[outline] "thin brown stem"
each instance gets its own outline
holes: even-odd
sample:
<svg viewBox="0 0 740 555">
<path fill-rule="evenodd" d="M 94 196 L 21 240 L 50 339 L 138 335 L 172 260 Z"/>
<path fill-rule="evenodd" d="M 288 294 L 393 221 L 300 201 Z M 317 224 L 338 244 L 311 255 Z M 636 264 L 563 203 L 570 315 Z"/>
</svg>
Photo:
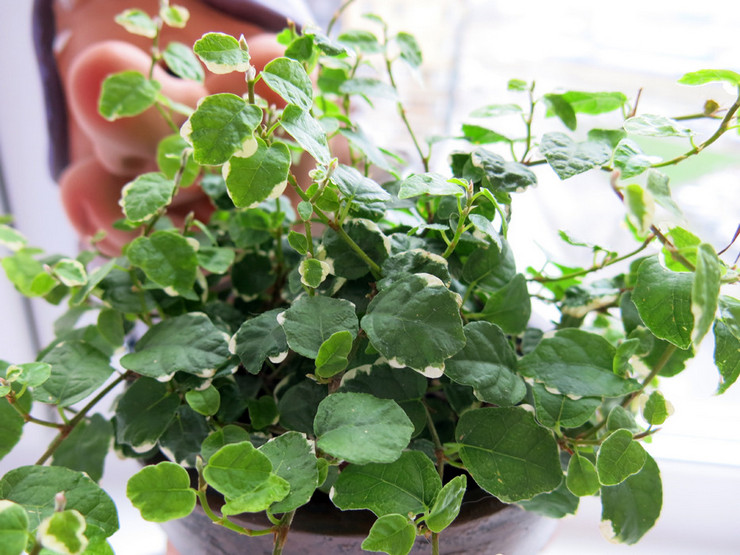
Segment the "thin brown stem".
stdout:
<svg viewBox="0 0 740 555">
<path fill-rule="evenodd" d="M 655 168 L 663 167 L 676 164 L 686 159 L 699 153 L 712 144 L 730 127 L 730 123 L 735 114 L 740 108 L 740 93 L 736 100 L 728 110 L 715 133 L 702 143 L 696 146 L 687 152 L 672 159 L 651 165 Z"/>
</svg>

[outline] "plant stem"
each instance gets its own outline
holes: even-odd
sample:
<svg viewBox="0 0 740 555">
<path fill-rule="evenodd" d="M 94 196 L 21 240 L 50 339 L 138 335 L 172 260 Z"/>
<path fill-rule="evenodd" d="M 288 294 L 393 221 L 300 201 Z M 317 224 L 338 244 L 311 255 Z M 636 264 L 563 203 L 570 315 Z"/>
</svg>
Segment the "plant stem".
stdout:
<svg viewBox="0 0 740 555">
<path fill-rule="evenodd" d="M 281 555 L 284 547 L 291 524 L 295 514 L 295 509 L 285 514 L 280 521 L 280 523 L 277 527 L 275 534 L 275 540 L 273 552 L 273 555 Z"/>
<path fill-rule="evenodd" d="M 524 121 L 526 128 L 525 149 L 520 159 L 520 163 L 526 163 L 525 160 L 531 149 L 532 135 L 532 124 L 536 102 L 534 98 L 534 94 L 535 82 L 533 81 L 528 91 L 529 101 L 529 112 L 528 116 L 524 117 Z"/>
<path fill-rule="evenodd" d="M 670 360 L 670 359 L 677 349 L 676 345 L 669 344 L 660 358 L 646 378 L 643 381 L 639 390 L 633 392 L 624 399 L 621 405 L 626 408 L 635 398 L 641 394 L 654 378 L 658 376 L 658 375 Z"/>
<path fill-rule="evenodd" d="M 673 165 L 699 153 L 707 147 L 714 143 L 729 127 L 731 120 L 740 107 L 740 92 L 737 98 L 725 115 L 715 133 L 702 143 L 685 153 L 672 159 L 654 164 L 650 167 L 657 168 Z"/>
<path fill-rule="evenodd" d="M 54 453 L 59 446 L 69 435 L 74 429 L 86 416 L 89 411 L 104 397 L 118 385 L 125 380 L 127 374 L 120 375 L 103 389 L 71 419 L 69 423 L 61 428 L 59 433 L 49 446 L 42 456 L 36 461 L 35 465 L 43 465 Z"/>
<path fill-rule="evenodd" d="M 573 279 L 604 268 L 630 258 L 641 252 L 654 240 L 656 236 L 655 234 L 650 234 L 638 248 L 631 252 L 613 259 L 608 259 L 601 263 L 593 265 L 589 268 L 577 271 L 557 277 L 551 277 L 537 276 L 530 279 L 530 281 L 535 281 L 539 283 L 547 283 Z"/>
<path fill-rule="evenodd" d="M 431 146 L 429 152 L 425 155 L 422 150 L 420 144 L 412 127 L 409 121 L 406 110 L 402 102 L 400 100 L 396 102 L 397 110 L 411 138 L 415 148 L 423 164 L 424 172 L 429 172 L 429 167 L 431 155 Z M 385 59 L 386 70 L 388 75 L 391 86 L 398 92 L 398 88 L 392 70 L 392 61 L 386 54 Z M 385 34 L 384 41 L 386 48 L 388 44 L 387 28 L 383 30 Z M 384 50 L 387 52 L 387 48 Z"/>
<path fill-rule="evenodd" d="M 326 35 L 329 37 L 334 26 L 337 22 L 343 11 L 349 7 L 355 0 L 347 0 L 346 2 L 342 3 L 338 9 L 336 10 L 328 24 L 326 31 Z"/>
<path fill-rule="evenodd" d="M 453 237 L 444 253 L 442 254 L 443 258 L 448 258 L 454 251 L 465 228 L 465 222 L 472 208 L 474 196 L 471 193 L 472 185 L 469 186 L 466 203 L 465 207 L 460 212 L 460 219 L 459 217 L 457 228 Z"/>
<path fill-rule="evenodd" d="M 274 528 L 268 528 L 264 530 L 253 530 L 242 527 L 236 524 L 225 517 L 218 517 L 210 507 L 206 494 L 204 490 L 199 489 L 196 493 L 206 516 L 215 523 L 239 534 L 252 537 L 266 535 L 270 534 L 274 532 Z"/>
<path fill-rule="evenodd" d="M 440 439 L 437 431 L 429 408 L 426 402 L 423 403 L 425 410 L 427 425 L 435 447 L 435 455 L 437 459 L 437 464 L 436 462 L 437 469 L 440 479 L 444 480 L 444 470 L 445 462 L 444 447 Z"/>
<path fill-rule="evenodd" d="M 344 230 L 341 226 L 324 214 L 318 207 L 314 206 L 314 213 L 321 219 L 323 223 L 332 228 L 342 239 L 368 266 L 373 274 L 377 278 L 382 277 L 382 270 L 362 249 Z M 292 174 L 289 178 L 289 182 L 302 200 L 309 201 L 310 199 L 297 183 Z"/>
</svg>

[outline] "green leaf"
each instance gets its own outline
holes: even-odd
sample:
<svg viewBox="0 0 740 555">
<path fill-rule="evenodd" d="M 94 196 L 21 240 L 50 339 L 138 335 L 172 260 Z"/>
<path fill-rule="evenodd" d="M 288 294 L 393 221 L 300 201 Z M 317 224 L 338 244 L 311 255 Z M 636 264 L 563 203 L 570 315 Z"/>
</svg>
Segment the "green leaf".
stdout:
<svg viewBox="0 0 740 555">
<path fill-rule="evenodd" d="M 298 268 L 299 273 L 301 277 L 301 283 L 307 287 L 316 288 L 320 286 L 329 274 L 331 269 L 330 265 L 323 261 L 313 258 L 307 258 L 302 261 Z"/>
<path fill-rule="evenodd" d="M 206 438 L 210 430 L 205 417 L 197 413 L 186 404 L 182 404 L 177 409 L 172 419 L 158 441 L 158 447 L 169 459 L 185 467 L 194 467 L 196 463 L 196 457 L 200 452 L 202 443 Z"/>
<path fill-rule="evenodd" d="M 278 406 L 280 417 L 280 425 L 287 429 L 309 434 L 314 434 L 313 424 L 319 405 L 327 396 L 327 387 L 307 379 L 286 391 L 279 401 Z"/>
<path fill-rule="evenodd" d="M 220 165 L 226 163 L 236 152 L 246 156 L 254 150 L 253 130 L 262 122 L 262 110 L 256 106 L 248 103 L 240 97 L 229 93 L 221 93 L 205 97 L 200 101 L 196 110 L 181 128 L 181 135 L 193 148 L 194 160 L 202 165 Z"/>
<path fill-rule="evenodd" d="M 127 329 L 124 323 L 124 317 L 120 312 L 111 308 L 105 308 L 99 312 L 97 322 L 97 328 L 101 336 L 113 347 L 119 347 L 123 345 Z"/>
<path fill-rule="evenodd" d="M 222 33 L 211 32 L 204 35 L 193 44 L 193 52 L 203 61 L 209 71 L 216 74 L 222 74 L 234 72 L 246 72 L 250 67 L 250 55 L 245 42 L 241 42 L 232 36 Z"/>
<path fill-rule="evenodd" d="M 308 241 L 306 236 L 291 229 L 288 234 L 287 238 L 290 245 L 295 251 L 304 256 L 308 251 Z"/>
<path fill-rule="evenodd" d="M 130 33 L 137 35 L 146 37 L 151 39 L 155 37 L 157 33 L 157 25 L 153 19 L 145 12 L 139 9 L 127 9 L 115 16 L 114 21 L 123 27 Z"/>
<path fill-rule="evenodd" d="M 34 399 L 44 403 L 57 404 L 63 407 L 70 406 L 86 398 L 93 392 L 103 385 L 114 371 L 110 364 L 109 357 L 90 344 L 79 340 L 74 340 L 59 343 L 50 351 L 44 355 L 42 361 L 51 365 L 51 376 L 40 386 L 33 390 Z"/>
<path fill-rule="evenodd" d="M 467 479 L 465 475 L 461 475 L 454 478 L 444 486 L 437 496 L 426 520 L 427 527 L 434 532 L 439 533 L 449 526 L 458 516 L 467 486 Z"/>
<path fill-rule="evenodd" d="M 174 180 L 176 176 L 181 169 L 183 156 L 185 149 L 189 149 L 190 145 L 178 134 L 173 134 L 162 139 L 159 143 L 157 149 L 157 164 L 162 173 L 170 180 Z M 185 166 L 180 178 L 180 187 L 187 187 L 193 183 L 200 173 L 200 165 L 195 162 L 192 152 L 189 152 L 186 157 Z"/>
<path fill-rule="evenodd" d="M 369 367 L 363 366 L 349 370 L 343 377 L 340 387 L 338 392 L 348 392 L 367 393 L 379 398 L 392 399 L 400 404 L 406 401 L 422 399 L 427 389 L 427 380 L 417 372 L 407 368 L 406 369 L 392 368 L 385 364 L 377 364 Z"/>
<path fill-rule="evenodd" d="M 721 269 L 721 263 L 712 246 L 707 243 L 701 243 L 697 249 L 697 259 L 691 293 L 691 309 L 694 319 L 691 340 L 694 345 L 698 346 L 711 327 L 717 311 L 720 289 Z"/>
<path fill-rule="evenodd" d="M 175 183 L 166 177 L 163 173 L 151 172 L 139 176 L 125 186 L 122 191 L 121 205 L 127 219 L 136 223 L 142 223 L 150 219 L 169 204 L 174 194 Z"/>
<path fill-rule="evenodd" d="M 319 164 L 328 164 L 331 159 L 327 138 L 320 124 L 309 112 L 294 104 L 288 104 L 284 109 L 280 119 L 281 125 L 289 135 L 295 139 L 298 144 L 316 160 Z"/>
<path fill-rule="evenodd" d="M 235 155 L 224 166 L 223 173 L 229 195 L 236 206 L 240 208 L 255 208 L 265 200 L 277 198 L 285 191 L 291 163 L 290 153 L 287 146 L 280 142 L 275 142 L 268 146 L 262 139 L 256 138 L 256 150 L 247 157 Z"/>
<path fill-rule="evenodd" d="M 355 95 L 361 95 L 367 97 L 375 97 L 393 101 L 398 99 L 397 91 L 394 87 L 380 80 L 372 78 L 365 78 L 360 77 L 347 79 L 339 87 L 340 94 Z"/>
<path fill-rule="evenodd" d="M 569 491 L 578 496 L 581 497 L 594 495 L 599 492 L 600 484 L 596 468 L 590 460 L 575 453 L 569 461 L 566 478 L 566 484 Z"/>
<path fill-rule="evenodd" d="M 624 123 L 624 128 L 628 133 L 642 136 L 665 137 L 687 137 L 692 135 L 692 131 L 675 120 L 661 115 L 643 114 L 626 119 Z"/>
<path fill-rule="evenodd" d="M 128 481 L 126 491 L 127 496 L 134 506 L 140 511 L 142 518 L 151 522 L 164 522 L 188 516 L 195 509 L 196 499 L 196 492 L 190 486 L 190 477 L 185 469 L 179 465 L 171 462 L 162 462 L 156 465 L 147 466 L 132 476 Z"/>
<path fill-rule="evenodd" d="M 373 164 L 379 168 L 389 172 L 395 176 L 395 172 L 386 159 L 383 153 L 363 131 L 358 126 L 355 130 L 345 129 L 340 129 L 340 133 L 347 138 L 352 147 L 357 149 Z"/>
<path fill-rule="evenodd" d="M 183 466 L 192 467 L 196 466 L 196 458 L 201 449 L 203 441 L 207 438 L 209 431 L 209 426 L 205 417 L 197 413 L 187 405 L 183 404 L 178 407 L 174 416 L 159 439 L 159 449 L 170 459 Z"/>
<path fill-rule="evenodd" d="M 125 253 L 133 265 L 140 267 L 149 279 L 164 289 L 173 291 L 177 294 L 187 297 L 193 297 L 192 289 L 195 283 L 198 261 L 195 249 L 190 241 L 175 231 L 156 231 L 149 236 L 142 236 L 135 239 L 125 248 Z"/>
<path fill-rule="evenodd" d="M 410 521 L 408 517 L 397 514 L 391 514 L 379 518 L 372 526 L 367 537 L 361 544 L 362 549 L 366 551 L 383 552 L 389 555 L 405 555 L 410 552 L 414 544 L 416 537 L 416 528 L 413 522 Z"/>
<path fill-rule="evenodd" d="M 379 289 L 383 289 L 405 275 L 416 274 L 430 274 L 437 277 L 448 287 L 451 283 L 451 279 L 447 260 L 440 256 L 424 249 L 411 249 L 388 257 L 382 264 L 382 273 L 385 277 L 377 283 Z"/>
<path fill-rule="evenodd" d="M 303 435 L 296 432 L 287 432 L 272 439 L 260 447 L 259 451 L 270 459 L 274 473 L 288 482 L 291 487 L 288 496 L 270 506 L 271 513 L 287 513 L 308 503 L 319 484 L 319 474 L 317 464 L 317 459 L 313 452 L 312 446 Z"/>
<path fill-rule="evenodd" d="M 345 369 L 348 363 L 348 356 L 351 351 L 354 339 L 352 335 L 348 330 L 334 332 L 320 347 L 316 359 L 316 375 L 323 378 L 329 378 Z"/>
<path fill-rule="evenodd" d="M 715 340 L 714 360 L 720 374 L 720 383 L 718 389 L 718 393 L 724 393 L 730 386 L 734 384 L 740 375 L 740 338 L 732 332 L 731 328 L 721 319 L 717 319 L 714 324 L 713 332 Z"/>
<path fill-rule="evenodd" d="M 102 478 L 105 458 L 108 454 L 113 436 L 113 428 L 110 422 L 100 414 L 95 414 L 88 420 L 82 420 L 59 446 L 53 454 L 52 462 L 53 466 L 62 466 L 83 472 L 97 482 Z"/>
<path fill-rule="evenodd" d="M 616 352 L 614 347 L 602 336 L 578 329 L 571 328 L 559 330 L 553 337 L 544 338 L 531 353 L 519 360 L 519 371 L 523 376 L 531 378 L 565 395 L 619 397 L 640 389 L 640 384 L 636 380 L 623 378 L 613 373 L 613 360 Z"/>
<path fill-rule="evenodd" d="M 632 298 L 642 320 L 654 335 L 686 350 L 690 346 L 694 321 L 692 310 L 692 302 L 693 276 L 688 273 L 673 272 L 662 267 L 657 257 L 646 258 L 639 266 Z"/>
<path fill-rule="evenodd" d="M 209 385 L 206 389 L 200 390 L 191 390 L 186 392 L 185 397 L 186 401 L 191 408 L 198 413 L 205 416 L 210 416 L 214 415 L 218 412 L 220 405 L 220 395 L 218 391 L 213 385 Z"/>
<path fill-rule="evenodd" d="M 289 104 L 293 104 L 307 111 L 311 109 L 313 102 L 313 89 L 311 81 L 303 66 L 300 62 L 288 58 L 282 57 L 270 61 L 264 68 L 260 74 L 262 78 L 268 86 Z"/>
<path fill-rule="evenodd" d="M 239 442 L 249 441 L 249 433 L 242 427 L 235 425 L 227 425 L 210 434 L 202 443 L 201 454 L 206 464 L 212 455 L 225 445 Z"/>
<path fill-rule="evenodd" d="M 169 379 L 178 371 L 184 372 L 202 377 L 211 377 L 230 357 L 228 336 L 214 325 L 207 315 L 195 311 L 161 321 L 150 328 L 135 345 L 135 350 L 121 358 L 121 365 L 125 368 L 143 375 L 161 380 Z"/>
<path fill-rule="evenodd" d="M 679 83 L 687 85 L 702 85 L 714 82 L 725 82 L 735 86 L 740 86 L 740 74 L 730 70 L 718 69 L 705 69 L 685 74 L 679 79 Z"/>
<path fill-rule="evenodd" d="M 26 246 L 28 240 L 20 232 L 5 224 L 0 224 L 0 244 L 14 252 L 19 250 Z"/>
<path fill-rule="evenodd" d="M 260 371 L 263 363 L 268 357 L 274 361 L 280 360 L 288 353 L 288 347 L 286 337 L 282 327 L 277 320 L 277 315 L 284 311 L 278 309 L 265 312 L 254 318 L 247 320 L 242 324 L 232 340 L 235 346 L 234 350 L 249 373 L 256 374 Z"/>
<path fill-rule="evenodd" d="M 642 173 L 652 165 L 653 160 L 644 154 L 638 144 L 629 139 L 622 139 L 615 148 L 613 154 L 614 166 L 620 170 L 620 178 L 625 179 L 636 176 Z"/>
<path fill-rule="evenodd" d="M 523 332 L 527 326 L 531 315 L 531 304 L 526 279 L 522 274 L 517 274 L 509 283 L 489 296 L 482 311 L 482 318 L 501 327 L 508 334 L 517 335 Z"/>
<path fill-rule="evenodd" d="M 135 451 L 143 453 L 151 450 L 167 428 L 174 417 L 180 403 L 179 397 L 175 394 L 169 392 L 166 385 L 150 378 L 139 378 L 125 390 L 116 407 L 115 425 L 117 442 L 131 446 Z"/>
<path fill-rule="evenodd" d="M 625 429 L 632 432 L 636 433 L 641 430 L 635 419 L 635 415 L 630 411 L 620 405 L 616 405 L 609 411 L 605 428 L 609 431 L 616 431 L 621 429 Z"/>
<path fill-rule="evenodd" d="M 342 510 L 369 509 L 378 517 L 393 513 L 415 515 L 429 511 L 443 486 L 433 462 L 421 451 L 405 451 L 396 461 L 384 464 L 372 463 L 360 465 L 354 464 L 347 465 L 340 473 L 332 491 L 332 502 Z"/>
<path fill-rule="evenodd" d="M 501 142 L 512 143 L 511 139 L 493 130 L 481 126 L 469 124 L 463 124 L 462 127 L 463 137 L 469 142 L 476 145 L 497 143 Z"/>
<path fill-rule="evenodd" d="M 51 269 L 53 274 L 60 282 L 68 287 L 84 286 L 87 282 L 87 274 L 84 265 L 77 260 L 68 258 L 62 258 L 55 263 Z"/>
<path fill-rule="evenodd" d="M 625 187 L 624 192 L 624 198 L 628 213 L 631 220 L 637 231 L 638 235 L 642 236 L 646 236 L 654 222 L 654 202 L 652 196 L 647 190 L 636 184 L 630 184 Z"/>
<path fill-rule="evenodd" d="M 366 261 L 361 258 L 357 254 L 338 233 L 333 230 L 328 229 L 324 232 L 322 243 L 327 255 L 326 261 L 332 263 L 334 275 L 349 279 L 357 279 L 369 273 L 370 269 Z M 344 224 L 343 229 L 350 238 L 376 263 L 381 264 L 387 258 L 390 251 L 390 242 L 375 222 L 361 218 L 355 218 Z"/>
<path fill-rule="evenodd" d="M 563 100 L 565 100 L 576 113 L 582 113 L 592 115 L 596 115 L 613 111 L 620 109 L 627 102 L 627 98 L 622 92 L 596 92 L 574 91 L 567 91 L 561 95 Z"/>
<path fill-rule="evenodd" d="M 628 478 L 623 482 L 615 486 L 603 487 L 601 491 L 602 507 L 602 521 L 609 521 L 616 540 L 629 544 L 634 544 L 652 527 L 660 514 L 662 503 L 662 488 L 659 469 L 654 460 L 648 454 L 641 471 Z"/>
<path fill-rule="evenodd" d="M 616 148 L 620 141 L 626 137 L 626 132 L 622 129 L 592 129 L 588 131 L 587 136 L 588 140 L 594 142 L 601 142 L 607 145 L 611 149 Z"/>
<path fill-rule="evenodd" d="M 338 188 L 344 198 L 360 203 L 370 203 L 383 202 L 391 199 L 390 194 L 377 183 L 373 180 L 365 176 L 353 167 L 340 164 L 331 175 L 330 179 Z"/>
<path fill-rule="evenodd" d="M 470 113 L 471 117 L 485 118 L 492 117 L 496 117 L 513 114 L 519 114 L 522 112 L 522 108 L 518 105 L 514 104 L 495 104 L 491 105 L 487 105 L 476 109 Z"/>
<path fill-rule="evenodd" d="M 183 6 L 175 5 L 168 6 L 164 4 L 160 6 L 159 14 L 166 25 L 177 28 L 184 28 L 189 20 L 190 14 L 189 10 Z"/>
<path fill-rule="evenodd" d="M 115 504 L 108 494 L 83 473 L 61 467 L 32 465 L 18 467 L 6 473 L 0 481 L 0 499 L 8 500 L 22 506 L 26 509 L 30 524 L 29 529 L 33 531 L 47 518 L 54 514 L 56 493 L 63 492 L 66 500 L 65 509 L 78 511 L 86 519 L 86 537 L 91 540 L 108 537 L 118 530 L 118 519 Z"/>
<path fill-rule="evenodd" d="M 672 412 L 672 406 L 663 396 L 659 391 L 653 391 L 643 407 L 642 413 L 645 420 L 652 426 L 663 424 L 668 417 Z"/>
<path fill-rule="evenodd" d="M 602 143 L 589 141 L 577 143 L 568 135 L 557 132 L 543 134 L 539 148 L 549 164 L 557 174 L 559 178 L 563 180 L 584 172 L 608 162 L 611 155 L 610 149 Z"/>
<path fill-rule="evenodd" d="M 544 493 L 537 495 L 532 499 L 518 502 L 518 505 L 528 511 L 552 518 L 562 518 L 568 515 L 575 514 L 579 504 L 579 498 L 571 493 L 566 486 L 565 479 L 560 486 L 551 492 Z"/>
<path fill-rule="evenodd" d="M 162 54 L 164 60 L 170 70 L 176 75 L 181 78 L 198 82 L 203 83 L 205 76 L 203 69 L 191 48 L 181 42 L 169 42 Z"/>
<path fill-rule="evenodd" d="M 548 114 L 554 114 L 561 120 L 566 127 L 572 131 L 576 129 L 577 123 L 576 113 L 570 103 L 564 98 L 562 94 L 545 94 L 543 99 L 548 108 Z"/>
<path fill-rule="evenodd" d="M 348 301 L 322 296 L 302 296 L 291 307 L 280 316 L 279 320 L 284 329 L 288 344 L 291 349 L 304 356 L 315 359 L 322 344 L 336 332 L 349 331 L 354 339 L 358 332 L 358 325 L 353 304 Z"/>
<path fill-rule="evenodd" d="M 272 472 L 272 464 L 267 456 L 254 448 L 249 441 L 226 445 L 213 454 L 203 472 L 206 482 L 224 495 L 227 501 L 221 511 L 226 516 L 246 512 L 260 512 L 286 497 L 290 489 L 290 483 Z"/>
<path fill-rule="evenodd" d="M 148 79 L 138 71 L 125 71 L 108 76 L 102 83 L 98 106 L 99 113 L 110 122 L 120 118 L 139 115 L 155 104 L 160 87 L 159 82 Z"/>
<path fill-rule="evenodd" d="M 247 403 L 250 421 L 252 428 L 260 430 L 277 423 L 279 414 L 278 408 L 274 398 L 270 395 L 265 395 L 256 399 L 249 399 Z"/>
<path fill-rule="evenodd" d="M 0 427 L 0 460 L 11 451 L 21 438 L 25 421 L 23 417 L 12 407 L 7 399 L 4 396 L 0 398 L 0 421 L 3 423 Z"/>
<path fill-rule="evenodd" d="M 459 312 L 459 297 L 444 286 L 438 278 L 428 274 L 414 274 L 401 279 L 379 292 L 369 305 L 361 324 L 371 343 L 393 366 L 408 366 L 429 376 L 440 376 L 444 368 L 444 361 L 459 351 L 466 344 Z"/>
<path fill-rule="evenodd" d="M 699 237 L 682 227 L 676 226 L 669 231 L 668 236 L 679 254 L 691 264 L 696 266 L 697 262 L 697 250 L 702 241 Z M 686 267 L 682 261 L 664 246 L 662 250 L 663 260 L 667 269 L 679 272 L 690 272 L 689 268 Z"/>
<path fill-rule="evenodd" d="M 33 362 L 14 365 L 9 365 L 5 372 L 5 377 L 8 382 L 17 382 L 33 388 L 40 386 L 48 380 L 51 374 L 51 365 L 44 362 Z"/>
<path fill-rule="evenodd" d="M 402 181 L 398 195 L 399 199 L 404 199 L 426 194 L 434 196 L 445 196 L 452 195 L 460 197 L 465 194 L 464 188 L 440 174 L 431 172 L 422 174 L 413 174 Z"/>
<path fill-rule="evenodd" d="M 199 266 L 213 274 L 226 274 L 232 266 L 234 262 L 236 254 L 234 250 L 228 247 L 200 247 L 196 253 Z"/>
<path fill-rule="evenodd" d="M 28 532 L 29 520 L 26 512 L 22 506 L 7 500 L 0 500 L 0 554 L 5 555 L 23 555 L 28 539 Z"/>
<path fill-rule="evenodd" d="M 647 190 L 652 196 L 658 204 L 668 210 L 673 214 L 679 217 L 683 216 L 681 209 L 672 198 L 670 189 L 668 176 L 654 169 L 649 169 L 647 173 Z"/>
<path fill-rule="evenodd" d="M 365 464 L 373 462 L 388 463 L 397 460 L 410 441 L 414 427 L 402 409 L 393 400 L 379 399 L 371 395 L 359 393 L 335 393 L 325 398 L 319 405 L 314 422 L 314 432 L 317 438 L 317 447 L 333 456 L 357 464 Z"/>
<path fill-rule="evenodd" d="M 521 191 L 530 186 L 536 185 L 537 181 L 536 175 L 526 166 L 517 162 L 506 161 L 502 156 L 480 147 L 471 153 L 471 162 L 474 167 L 482 171 L 484 176 L 482 185 L 493 191 L 516 192 Z"/>
<path fill-rule="evenodd" d="M 485 408 L 470 410 L 460 416 L 455 435 L 458 442 L 461 459 L 477 484 L 490 493 L 505 502 L 512 502 L 531 498 L 538 494 L 554 490 L 563 480 L 558 454 L 558 446 L 550 432 L 536 423 L 530 412 L 518 407 L 505 408 Z"/>
<path fill-rule="evenodd" d="M 472 387 L 477 398 L 488 403 L 505 406 L 514 405 L 523 399 L 526 393 L 524 381 L 516 373 L 516 355 L 507 338 L 499 327 L 487 322 L 472 322 L 464 327 L 465 347 L 446 362 L 445 374 L 455 382 Z"/>
<path fill-rule="evenodd" d="M 396 42 L 399 46 L 401 59 L 414 68 L 419 68 L 422 63 L 422 52 L 420 47 L 414 36 L 405 32 L 399 32 L 395 38 Z"/>
<path fill-rule="evenodd" d="M 370 54 L 379 53 L 383 51 L 383 47 L 380 43 L 377 38 L 372 32 L 360 29 L 349 29 L 343 32 L 337 37 L 337 41 L 341 43 L 349 46 L 354 50 L 361 53 Z"/>
<path fill-rule="evenodd" d="M 572 399 L 566 395 L 560 395 L 547 391 L 543 384 L 535 383 L 532 387 L 536 411 L 537 419 L 542 425 L 553 428 L 575 428 L 587 422 L 601 404 L 601 397 L 584 397 L 577 399 Z"/>
<path fill-rule="evenodd" d="M 464 281 L 470 284 L 476 283 L 498 290 L 504 287 L 513 280 L 516 275 L 516 265 L 512 251 L 507 241 L 501 237 L 500 246 L 494 243 L 490 244 L 486 247 L 480 247 L 473 251 L 463 265 L 462 277 Z"/>
<path fill-rule="evenodd" d="M 34 259 L 28 251 L 24 250 L 20 250 L 13 255 L 2 258 L 0 262 L 8 278 L 20 293 L 27 297 L 36 297 L 45 295 L 57 286 L 57 281 L 49 274 L 41 263 Z"/>
<path fill-rule="evenodd" d="M 86 526 L 85 519 L 77 510 L 65 510 L 54 513 L 42 521 L 38 529 L 37 536 L 40 544 L 45 548 L 66 555 L 80 555 L 87 549 L 88 541 L 84 534 Z"/>
<path fill-rule="evenodd" d="M 596 468 L 601 484 L 608 486 L 617 485 L 630 476 L 639 472 L 645 463 L 647 454 L 641 444 L 634 440 L 631 431 L 624 429 L 619 429 L 612 433 L 602 444 L 599 449 L 596 461 Z"/>
</svg>

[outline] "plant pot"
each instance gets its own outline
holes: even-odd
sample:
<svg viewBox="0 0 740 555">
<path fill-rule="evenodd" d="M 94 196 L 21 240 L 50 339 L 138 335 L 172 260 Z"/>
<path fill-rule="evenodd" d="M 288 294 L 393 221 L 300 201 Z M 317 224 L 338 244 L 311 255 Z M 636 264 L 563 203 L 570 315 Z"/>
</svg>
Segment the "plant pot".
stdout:
<svg viewBox="0 0 740 555">
<path fill-rule="evenodd" d="M 454 523 L 440 535 L 440 554 L 485 554 L 528 555 L 539 552 L 554 532 L 556 520 L 543 517 L 503 503 L 481 490 L 474 490 L 467 493 L 459 516 Z M 317 493 L 311 502 L 297 511 L 283 553 L 318 554 L 325 555 L 362 553 L 361 545 L 376 517 L 368 511 L 339 511 L 324 494 Z M 273 536 L 245 537 L 212 523 L 199 506 L 189 517 L 162 525 L 171 542 L 181 555 L 234 555 L 239 553 L 268 554 L 273 553 Z M 270 524 L 262 514 L 234 516 L 233 521 L 243 526 L 257 529 L 266 528 Z M 431 553 L 431 541 L 419 536 L 411 554 Z M 213 504 L 218 503 L 218 498 L 213 496 Z"/>
</svg>

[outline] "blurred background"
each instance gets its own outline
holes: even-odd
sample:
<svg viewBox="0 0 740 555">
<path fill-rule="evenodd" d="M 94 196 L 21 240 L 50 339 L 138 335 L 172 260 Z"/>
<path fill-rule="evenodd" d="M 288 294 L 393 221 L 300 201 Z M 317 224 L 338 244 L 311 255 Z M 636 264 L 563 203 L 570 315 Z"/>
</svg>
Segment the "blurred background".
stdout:
<svg viewBox="0 0 740 555">
<path fill-rule="evenodd" d="M 340 25 L 379 31 L 361 15 L 370 11 L 383 16 L 392 30 L 412 33 L 423 47 L 424 65 L 418 73 L 399 71 L 400 86 L 412 123 L 420 135 L 459 136 L 462 122 L 494 126 L 494 122 L 469 117 L 472 110 L 491 103 L 526 102 L 526 98 L 506 90 L 508 79 L 535 80 L 538 94 L 568 90 L 621 91 L 633 100 L 641 89 L 640 112 L 677 116 L 699 112 L 709 97 L 727 106 L 736 94 L 720 86 L 688 87 L 675 83 L 684 73 L 707 68 L 740 70 L 740 43 L 736 40 L 740 3 L 651 0 L 623 0 L 617 4 L 582 0 L 559 2 L 528 0 L 357 0 L 344 13 Z M 583 499 L 577 516 L 563 519 L 544 554 L 579 553 L 685 554 L 691 553 L 736 554 L 740 548 L 740 531 L 736 523 L 740 481 L 740 384 L 719 398 L 715 394 L 718 379 L 712 361 L 713 345 L 709 336 L 678 384 L 665 381 L 663 391 L 676 410 L 647 448 L 662 468 L 664 484 L 664 512 L 654 529 L 636 547 L 612 546 L 599 533 L 600 505 L 597 498 Z M 31 1 L 4 4 L 0 27 L 0 213 L 13 213 L 15 224 L 33 244 L 52 252 L 75 253 L 78 243 L 60 208 L 57 189 L 48 172 L 45 115 L 30 31 Z M 561 182 L 547 166 L 537 167 L 539 186 L 530 198 L 515 201 L 513 229 L 520 268 L 571 253 L 566 245 L 542 236 L 541 228 L 568 230 L 574 237 L 618 250 L 630 239 L 620 220 L 606 220 L 601 212 L 617 201 L 603 176 L 583 175 Z M 714 147 L 670 174 L 673 194 L 685 210 L 688 225 L 719 249 L 729 243 L 740 219 L 740 137 L 729 131 Z M 3 276 L 0 280 L 0 358 L 13 362 L 31 361 L 37 349 L 51 339 L 52 324 L 58 310 L 22 300 Z M 118 555 L 156 555 L 164 553 L 165 538 L 156 525 L 142 522 L 124 496 L 126 478 L 138 469 L 135 464 L 109 460 L 102 485 L 120 501 L 122 530 L 111 539 Z M 367 129 L 381 145 L 399 149 L 414 163 L 411 145 L 391 105 L 386 119 L 374 117 Z M 22 450 L 0 463 L 0 474 L 19 464 L 32 463 L 45 448 L 46 439 L 39 433 L 23 439 Z M 317 21 L 327 21 L 337 4 L 336 0 L 316 0 Z M 433 162 L 441 169 L 455 141 L 441 142 Z M 665 156 L 685 151 L 685 143 L 660 146 L 646 142 L 645 149 L 666 149 Z M 716 123 L 689 122 L 701 138 L 711 135 Z M 519 120 L 495 120 L 496 130 L 518 129 Z M 556 130 L 560 124 L 554 117 L 545 123 Z"/>
</svg>

